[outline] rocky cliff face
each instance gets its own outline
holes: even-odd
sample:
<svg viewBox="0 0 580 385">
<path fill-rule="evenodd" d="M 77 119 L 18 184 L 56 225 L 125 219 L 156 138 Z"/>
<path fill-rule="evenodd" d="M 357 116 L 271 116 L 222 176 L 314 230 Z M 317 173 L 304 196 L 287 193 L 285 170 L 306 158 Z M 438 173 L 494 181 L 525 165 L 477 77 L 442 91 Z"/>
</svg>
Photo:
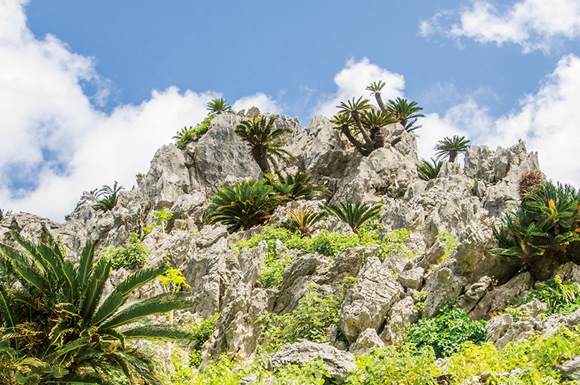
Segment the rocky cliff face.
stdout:
<svg viewBox="0 0 580 385">
<path fill-rule="evenodd" d="M 459 298 L 464 308 L 473 319 L 486 319 L 510 299 L 535 283 L 528 273 L 520 274 L 487 251 L 496 244 L 491 229 L 502 213 L 518 201 L 517 179 L 524 170 L 539 169 L 537 154 L 527 152 L 523 142 L 493 151 L 484 146 L 471 146 L 466 154 L 464 169 L 457 163 L 445 163 L 438 177 L 430 181 L 419 180 L 416 169 L 418 159 L 415 136 L 396 124 L 386 128 L 385 136 L 398 139 L 395 145 L 379 149 L 366 158 L 354 151 L 325 117 L 318 116 L 304 129 L 297 120 L 284 116 L 276 124 L 294 129 L 286 148 L 299 159 L 293 167 L 311 174 L 316 182 L 327 186 L 332 192 L 331 202 L 367 202 L 384 204 L 381 222 L 385 233 L 404 228 L 412 233 L 405 242 L 412 255 L 401 255 L 394 251 L 382 261 L 377 258 L 378 247 L 362 247 L 343 250 L 333 259 L 316 254 L 296 253 L 293 263 L 286 267 L 281 288 L 265 288 L 257 281 L 266 253 L 265 245 L 235 252 L 230 245 L 259 232 L 259 228 L 229 235 L 224 226 L 203 226 L 204 213 L 213 192 L 225 183 L 261 177 L 259 169 L 233 130 L 242 118 L 233 114 L 221 114 L 212 121 L 209 131 L 199 140 L 180 150 L 171 144 L 162 146 L 153 158 L 149 172 L 132 190 L 121 192 L 117 206 L 109 212 L 93 210 L 94 198 L 86 193 L 63 225 L 28 214 L 11 214 L 0 222 L 0 241 L 10 243 L 9 230 L 17 230 L 27 237 L 38 237 L 43 226 L 61 240 L 70 258 L 76 259 L 86 240 L 97 241 L 97 248 L 123 245 L 131 232 L 139 233 L 152 254 L 147 264 L 154 265 L 166 261 L 182 271 L 198 304 L 189 312 L 205 318 L 219 312 L 216 331 L 204 347 L 204 360 L 226 353 L 243 359 L 251 356 L 256 348 L 260 331 L 256 319 L 270 312 L 281 314 L 295 309 L 308 284 L 316 284 L 323 292 L 336 293 L 345 277 L 357 277 L 356 282 L 347 292 L 342 304 L 339 328 L 350 344 L 351 351 L 357 353 L 400 341 L 409 324 L 421 317 L 433 317 L 451 298 Z M 535 330 L 551 327 L 556 321 L 530 321 L 524 326 L 502 316 L 488 324 L 490 339 L 501 344 Z M 173 214 L 166 234 L 159 226 L 146 236 L 142 229 L 155 223 L 152 213 L 164 207 Z M 334 347 L 319 348 L 335 361 L 346 360 L 352 365 L 352 357 L 343 357 L 331 349 L 344 347 L 344 343 L 329 338 Z M 580 282 L 580 267 L 565 266 L 569 278 Z M 448 234 L 458 242 L 450 249 L 442 237 Z M 161 289 L 154 286 L 141 289 L 140 295 L 147 295 Z M 416 306 L 419 292 L 425 292 L 423 308 Z M 300 361 L 283 357 L 285 351 L 279 351 L 275 361 Z M 340 228 L 335 222 L 328 221 L 329 230 Z M 572 316 L 561 322 L 579 322 Z M 315 347 L 309 343 L 305 348 L 310 353 Z M 296 353 L 299 347 L 287 351 Z"/>
</svg>

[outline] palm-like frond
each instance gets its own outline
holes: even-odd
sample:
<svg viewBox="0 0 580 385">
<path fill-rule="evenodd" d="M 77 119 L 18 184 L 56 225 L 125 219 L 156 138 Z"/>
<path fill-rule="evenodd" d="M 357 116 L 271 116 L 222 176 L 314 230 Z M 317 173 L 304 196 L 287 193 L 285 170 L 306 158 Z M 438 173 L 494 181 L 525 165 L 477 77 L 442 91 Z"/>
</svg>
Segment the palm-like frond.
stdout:
<svg viewBox="0 0 580 385">
<path fill-rule="evenodd" d="M 236 183 L 233 187 L 224 187 L 220 190 L 216 192 L 210 200 L 212 202 L 208 208 L 208 215 L 206 220 L 208 224 L 221 223 L 229 226 L 228 230 L 232 232 L 242 228 L 246 229 L 259 224 L 264 224 L 270 217 L 283 198 L 276 194 L 273 188 L 264 181 L 249 180 L 240 183 Z"/>
<path fill-rule="evenodd" d="M 353 99 L 346 102 L 342 102 L 336 107 L 339 108 L 339 114 L 348 114 L 352 116 L 354 120 L 358 119 L 355 116 L 360 113 L 371 108 L 371 106 L 368 99 L 363 99 L 362 96 L 357 99 L 353 98 Z"/>
<path fill-rule="evenodd" d="M 239 136 L 241 140 L 247 142 L 250 147 L 249 152 L 264 174 L 270 174 L 271 172 L 269 161 L 274 165 L 277 171 L 277 162 L 281 161 L 288 165 L 297 160 L 290 152 L 282 148 L 288 141 L 279 138 L 284 135 L 293 131 L 288 128 L 275 128 L 276 117 L 273 116 L 268 119 L 257 118 L 243 121 L 235 127 L 235 133 Z"/>
<path fill-rule="evenodd" d="M 125 306 L 131 292 L 167 271 L 168 267 L 149 269 L 134 273 L 121 283 L 105 298 L 101 300 L 110 270 L 110 263 L 103 258 L 93 265 L 94 245 L 88 241 L 77 266 L 64 259 L 55 242 L 47 234 L 45 243 L 38 244 L 22 239 L 18 234 L 12 233 L 13 239 L 23 247 L 24 252 L 0 243 L 0 254 L 14 269 L 14 274 L 19 284 L 9 288 L 0 283 L 0 353 L 13 351 L 15 356 L 27 357 L 10 367 L 11 376 L 22 381 L 38 381 L 44 383 L 107 383 L 107 378 L 101 374 L 112 370 L 121 371 L 137 382 L 162 383 L 155 374 L 150 358 L 125 347 L 125 339 L 145 338 L 150 339 L 176 339 L 190 338 L 187 333 L 161 326 L 150 325 L 147 329 L 132 328 L 127 335 L 116 327 L 131 323 L 148 316 L 187 308 L 193 306 L 186 293 L 166 293 Z"/>
<path fill-rule="evenodd" d="M 302 237 L 312 237 L 312 228 L 314 225 L 325 217 L 327 213 L 323 211 L 319 212 L 302 207 L 295 210 L 289 210 L 288 212 L 289 220 L 284 225 L 287 229 L 294 233 L 298 231 Z"/>
<path fill-rule="evenodd" d="M 207 103 L 207 108 L 211 113 L 220 114 L 223 112 L 226 112 L 231 110 L 232 106 L 229 105 L 224 98 L 217 98 Z"/>
<path fill-rule="evenodd" d="M 451 138 L 447 137 L 439 141 L 435 147 L 437 151 L 435 155 L 438 160 L 447 156 L 449 157 L 449 162 L 454 162 L 458 154 L 461 153 L 466 152 L 469 145 L 470 141 L 463 136 L 462 137 L 456 135 Z"/>
<path fill-rule="evenodd" d="M 407 99 L 398 97 L 394 101 L 389 99 L 389 102 L 386 108 L 388 111 L 392 113 L 405 128 L 407 132 L 414 131 L 422 126 L 415 126 L 417 119 L 426 116 L 419 112 L 423 110 L 423 107 L 418 106 L 417 102 L 413 101 L 409 102 Z"/>
<path fill-rule="evenodd" d="M 118 198 L 118 193 L 125 187 L 119 186 L 117 181 L 115 181 L 113 187 L 105 185 L 94 194 L 93 194 L 98 201 L 93 207 L 96 210 L 108 211 L 112 209 L 116 206 Z"/>
<path fill-rule="evenodd" d="M 382 206 L 380 205 L 372 205 L 362 204 L 359 202 L 354 205 L 350 203 L 346 204 L 342 203 L 338 206 L 329 204 L 324 204 L 320 206 L 321 209 L 334 216 L 335 216 L 345 223 L 349 225 L 356 234 L 358 234 L 361 227 L 368 221 L 377 218 L 381 212 Z"/>
<path fill-rule="evenodd" d="M 304 172 L 298 171 L 294 174 L 287 174 L 285 177 L 278 172 L 278 178 L 276 181 L 273 176 L 269 175 L 266 176 L 269 182 L 277 193 L 289 200 L 313 199 L 320 195 L 331 195 L 331 193 L 325 186 L 321 185 L 313 184 L 311 180 L 312 176 Z"/>
<path fill-rule="evenodd" d="M 431 163 L 423 158 L 420 163 L 417 164 L 417 169 L 419 178 L 424 180 L 428 180 L 435 179 L 438 175 L 442 166 L 443 162 L 435 160 L 436 159 L 431 158 Z"/>
</svg>

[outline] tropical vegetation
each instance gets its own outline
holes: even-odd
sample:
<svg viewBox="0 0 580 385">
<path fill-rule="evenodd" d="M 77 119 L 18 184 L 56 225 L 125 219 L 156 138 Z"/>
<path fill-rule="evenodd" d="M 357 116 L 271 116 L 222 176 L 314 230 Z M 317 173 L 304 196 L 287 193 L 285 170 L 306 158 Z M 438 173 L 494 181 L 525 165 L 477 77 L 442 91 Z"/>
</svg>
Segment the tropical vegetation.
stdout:
<svg viewBox="0 0 580 385">
<path fill-rule="evenodd" d="M 543 281 L 552 276 L 556 267 L 568 261 L 580 263 L 580 192 L 569 185 L 555 185 L 550 182 L 545 182 L 534 189 L 532 193 L 526 194 L 517 208 L 504 214 L 501 225 L 492 229 L 500 247 L 491 251 L 495 254 L 501 256 L 514 263 L 529 270 L 536 278 Z"/>
<path fill-rule="evenodd" d="M 82 383 L 87 384 L 104 384 L 117 383 L 117 379 L 122 378 L 130 383 L 162 384 L 151 358 L 128 343 L 133 339 L 172 340 L 187 339 L 191 335 L 176 328 L 162 324 L 140 324 L 148 316 L 191 307 L 193 303 L 189 299 L 187 293 L 164 293 L 127 304 L 130 294 L 169 269 L 165 266 L 140 270 L 130 275 L 105 297 L 105 289 L 112 265 L 106 257 L 94 262 L 94 243 L 87 242 L 76 265 L 63 257 L 57 243 L 46 232 L 42 243 L 27 241 L 15 232 L 11 235 L 22 249 L 0 244 L 0 363 L 1 367 L 0 384 Z"/>
<path fill-rule="evenodd" d="M 198 141 L 209 129 L 211 121 L 215 118 L 216 114 L 210 113 L 202 122 L 194 127 L 192 125 L 188 128 L 185 126 L 172 138 L 176 140 L 176 146 L 180 149 L 185 149 L 188 144 L 192 142 Z"/>
<path fill-rule="evenodd" d="M 315 199 L 324 195 L 331 195 L 331 193 L 325 186 L 321 185 L 313 184 L 311 180 L 312 176 L 309 174 L 298 170 L 295 174 L 287 173 L 285 177 L 279 172 L 275 176 L 267 173 L 265 176 L 268 182 L 278 194 L 282 196 L 287 200 L 295 201 L 305 199 Z"/>
<path fill-rule="evenodd" d="M 358 234 L 360 229 L 365 223 L 374 219 L 378 218 L 382 209 L 382 205 L 372 205 L 359 203 L 354 204 L 350 203 L 342 203 L 338 206 L 330 204 L 322 204 L 320 208 L 329 214 L 338 218 L 343 222 L 349 225 L 355 234 Z"/>
<path fill-rule="evenodd" d="M 435 149 L 437 151 L 435 155 L 437 160 L 447 157 L 449 162 L 454 162 L 457 157 L 460 153 L 465 153 L 469 146 L 470 141 L 463 136 L 454 135 L 451 139 L 447 137 L 441 140 L 436 144 Z"/>
<path fill-rule="evenodd" d="M 421 162 L 417 164 L 417 170 L 419 178 L 426 181 L 437 178 L 442 166 L 443 162 L 435 160 L 436 159 L 431 158 L 431 163 L 423 158 Z"/>
<path fill-rule="evenodd" d="M 250 180 L 241 182 L 235 183 L 233 187 L 225 186 L 220 190 L 216 191 L 210 199 L 211 205 L 208 207 L 206 221 L 209 224 L 222 223 L 228 226 L 228 231 L 233 232 L 241 228 L 248 229 L 254 226 L 266 223 L 274 211 L 283 200 L 281 196 L 276 193 L 271 185 L 267 184 L 265 180 Z"/>
<path fill-rule="evenodd" d="M 288 221 L 282 225 L 293 233 L 298 232 L 301 236 L 311 238 L 312 236 L 313 226 L 324 218 L 327 212 L 322 211 L 317 213 L 315 210 L 302 207 L 287 211 L 288 217 Z"/>
<path fill-rule="evenodd" d="M 411 132 L 422 127 L 416 125 L 417 119 L 421 117 L 425 117 L 425 115 L 419 112 L 423 110 L 423 108 L 418 106 L 417 102 L 413 101 L 409 102 L 407 99 L 398 97 L 394 100 L 390 100 L 386 108 L 403 126 L 407 132 Z"/>
<path fill-rule="evenodd" d="M 143 267 L 151 254 L 146 245 L 139 240 L 139 235 L 132 232 L 127 240 L 127 247 L 121 247 L 117 248 L 109 247 L 102 249 L 99 253 L 100 257 L 108 260 L 111 264 L 111 268 L 115 270 L 122 268 L 133 270 Z"/>
<path fill-rule="evenodd" d="M 207 105 L 207 110 L 209 110 L 211 114 L 220 114 L 224 112 L 227 112 L 231 110 L 232 106 L 228 104 L 226 100 L 223 98 L 218 98 L 211 100 Z"/>
<path fill-rule="evenodd" d="M 116 180 L 112 188 L 108 185 L 104 185 L 101 189 L 95 191 L 93 195 L 97 200 L 97 203 L 92 207 L 96 210 L 108 211 L 113 209 L 116 205 L 118 200 L 118 195 L 121 190 L 125 188 L 119 186 Z"/>
<path fill-rule="evenodd" d="M 520 199 L 524 199 L 524 195 L 531 193 L 535 190 L 538 185 L 544 184 L 545 180 L 543 175 L 540 171 L 534 170 L 527 170 L 521 174 L 518 180 L 518 191 Z"/>
<path fill-rule="evenodd" d="M 279 170 L 278 160 L 287 165 L 295 161 L 296 158 L 288 151 L 283 148 L 287 141 L 280 138 L 284 135 L 293 131 L 288 128 L 275 128 L 276 116 L 268 118 L 256 118 L 243 121 L 235 127 L 235 132 L 243 142 L 247 142 L 250 147 L 249 152 L 252 157 L 256 162 L 264 175 L 272 173 L 272 165 L 275 171 Z"/>
</svg>

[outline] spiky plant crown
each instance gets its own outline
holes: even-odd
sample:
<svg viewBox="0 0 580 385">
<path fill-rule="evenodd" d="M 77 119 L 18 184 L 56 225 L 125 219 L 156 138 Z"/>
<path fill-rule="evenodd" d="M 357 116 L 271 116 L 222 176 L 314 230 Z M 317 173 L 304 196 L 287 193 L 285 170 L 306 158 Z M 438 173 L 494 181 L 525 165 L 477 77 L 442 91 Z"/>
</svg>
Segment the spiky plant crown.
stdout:
<svg viewBox="0 0 580 385">
<path fill-rule="evenodd" d="M 452 138 L 446 137 L 438 142 L 434 149 L 437 150 L 435 155 L 437 160 L 441 160 L 443 158 L 447 156 L 449 157 L 449 162 L 454 162 L 458 154 L 461 153 L 466 152 L 469 146 L 470 140 L 466 139 L 465 136 L 460 136 L 454 135 Z"/>
<path fill-rule="evenodd" d="M 431 163 L 423 158 L 420 163 L 417 164 L 417 169 L 419 178 L 427 181 L 433 179 L 437 177 L 439 173 L 443 163 L 442 161 L 438 161 L 432 158 L 431 159 Z"/>
<path fill-rule="evenodd" d="M 528 170 L 523 172 L 520 177 L 518 181 L 518 189 L 519 197 L 523 200 L 525 195 L 531 193 L 536 189 L 537 185 L 543 184 L 545 179 L 542 173 L 536 170 Z"/>
<path fill-rule="evenodd" d="M 354 204 L 348 203 L 342 203 L 338 206 L 330 204 L 324 204 L 320 205 L 321 209 L 331 215 L 335 216 L 345 223 L 349 225 L 355 234 L 359 234 L 359 230 L 365 223 L 378 217 L 382 209 L 382 205 L 372 205 L 359 203 Z"/>
<path fill-rule="evenodd" d="M 288 174 L 285 176 L 278 172 L 277 174 L 277 178 L 272 175 L 265 175 L 268 182 L 277 192 L 279 194 L 288 200 L 314 199 L 322 195 L 331 195 L 331 193 L 325 186 L 312 183 L 310 174 L 298 170 L 295 174 Z"/>
<path fill-rule="evenodd" d="M 294 233 L 298 231 L 302 237 L 306 237 L 310 238 L 312 235 L 312 227 L 318 222 L 325 217 L 327 213 L 323 211 L 321 212 L 316 212 L 315 210 L 302 207 L 298 208 L 300 209 L 288 210 L 288 215 L 289 219 L 284 225 L 287 229 Z"/>
<path fill-rule="evenodd" d="M 213 113 L 217 114 L 221 114 L 222 112 L 226 112 L 231 110 L 232 106 L 228 104 L 226 100 L 223 98 L 217 98 L 210 101 L 207 105 L 207 110 L 208 110 Z"/>
</svg>

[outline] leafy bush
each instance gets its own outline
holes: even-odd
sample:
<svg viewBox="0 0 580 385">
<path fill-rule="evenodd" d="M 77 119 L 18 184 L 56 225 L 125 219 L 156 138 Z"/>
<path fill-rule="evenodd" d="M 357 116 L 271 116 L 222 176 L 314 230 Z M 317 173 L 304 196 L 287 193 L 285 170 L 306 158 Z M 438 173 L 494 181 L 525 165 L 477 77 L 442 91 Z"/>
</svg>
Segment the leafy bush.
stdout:
<svg viewBox="0 0 580 385">
<path fill-rule="evenodd" d="M 266 223 L 283 198 L 276 194 L 272 187 L 263 180 L 258 181 L 254 180 L 250 180 L 237 183 L 232 187 L 225 186 L 214 194 L 210 199 L 211 203 L 207 210 L 208 214 L 206 220 L 208 224 L 221 223 L 227 225 L 230 232 L 236 231 L 241 228 L 248 229 L 254 226 Z"/>
<path fill-rule="evenodd" d="M 144 227 L 143 230 L 146 236 L 147 235 L 156 227 L 161 225 L 162 232 L 165 234 L 168 221 L 173 217 L 173 213 L 170 213 L 166 211 L 166 207 L 163 207 L 160 211 L 155 211 L 151 214 L 156 218 L 157 218 L 157 222 L 150 226 Z"/>
<path fill-rule="evenodd" d="M 192 142 L 197 141 L 208 131 L 211 121 L 215 118 L 215 114 L 211 113 L 202 122 L 194 127 L 192 125 L 188 128 L 184 127 L 172 138 L 176 140 L 176 146 L 180 149 L 185 149 L 188 144 Z"/>
<path fill-rule="evenodd" d="M 281 315 L 269 313 L 259 318 L 257 322 L 261 323 L 260 351 L 267 354 L 277 352 L 284 344 L 297 342 L 300 339 L 305 339 L 313 342 L 317 342 L 321 343 L 326 341 L 327 330 L 330 325 L 337 325 L 339 320 L 340 314 L 341 298 L 339 296 L 330 294 L 324 295 L 320 292 L 316 286 L 310 285 L 305 294 L 294 311 Z"/>
<path fill-rule="evenodd" d="M 273 228 L 265 226 L 262 234 L 258 234 L 246 241 L 241 241 L 236 244 L 236 247 L 241 248 L 245 247 L 256 248 L 261 241 L 266 241 L 268 246 L 268 253 L 274 253 L 276 240 L 280 241 L 289 249 L 303 250 L 312 253 L 317 253 L 334 258 L 341 251 L 348 248 L 359 247 L 365 247 L 375 245 L 380 245 L 379 259 L 383 260 L 390 252 L 395 251 L 402 255 L 413 256 L 412 252 L 403 244 L 411 233 L 403 228 L 386 235 L 382 239 L 378 229 L 373 230 L 364 226 L 358 234 L 330 233 L 324 230 L 312 238 L 303 238 L 283 228 Z"/>
<path fill-rule="evenodd" d="M 283 276 L 284 272 L 286 266 L 293 262 L 292 257 L 288 254 L 283 254 L 282 256 L 278 256 L 274 253 L 269 252 L 266 256 L 264 263 L 264 265 L 259 273 L 258 280 L 264 288 L 277 287 L 281 286 L 283 280 Z"/>
<path fill-rule="evenodd" d="M 111 267 L 116 270 L 122 268 L 132 270 L 140 268 L 144 266 L 150 254 L 150 252 L 145 244 L 139 241 L 139 236 L 135 233 L 131 233 L 127 241 L 128 245 L 127 247 L 122 247 L 118 248 L 108 247 L 101 250 L 100 253 L 101 258 L 105 258 L 111 263 Z"/>
<path fill-rule="evenodd" d="M 417 164 L 417 169 L 419 178 L 426 181 L 437 178 L 443 163 L 442 161 L 438 161 L 432 158 L 431 159 L 431 163 L 423 158 L 420 163 Z"/>
<path fill-rule="evenodd" d="M 514 301 L 516 306 L 531 302 L 534 298 L 545 303 L 549 306 L 546 311 L 546 315 L 559 314 L 567 315 L 576 311 L 580 306 L 580 286 L 575 282 L 570 282 L 562 283 L 560 276 L 554 276 L 544 283 L 540 283 L 538 289 L 533 289 L 523 298 L 518 298 Z M 509 312 L 517 311 L 519 309 L 507 307 L 504 311 Z"/>
<path fill-rule="evenodd" d="M 277 178 L 270 174 L 265 175 L 268 181 L 278 194 L 289 200 L 314 199 L 321 195 L 331 195 L 330 191 L 325 186 L 313 184 L 311 181 L 311 175 L 304 172 L 298 171 L 294 174 L 288 174 L 284 177 L 281 173 L 277 173 Z"/>
<path fill-rule="evenodd" d="M 406 344 L 401 347 L 389 346 L 383 349 L 371 350 L 368 355 L 356 357 L 357 371 L 350 376 L 345 383 L 348 385 L 397 385 L 401 384 L 416 385 L 432 385 L 436 384 L 435 379 L 442 372 L 441 368 L 435 365 L 435 355 L 432 348 L 428 347 L 419 350 L 413 345 Z"/>
<path fill-rule="evenodd" d="M 23 239 L 17 234 L 12 232 L 12 237 L 23 248 L 19 250 L 0 243 L 2 281 L 0 287 L 0 361 L 1 371 L 0 380 L 6 384 L 75 383 L 97 384 L 108 383 L 112 375 L 141 382 L 161 385 L 161 380 L 157 375 L 151 358 L 125 343 L 132 339 L 163 339 L 176 340 L 190 338 L 189 334 L 178 329 L 165 325 L 134 325 L 151 315 L 190 308 L 193 304 L 186 293 L 164 293 L 156 296 L 126 304 L 132 292 L 167 271 L 167 266 L 143 270 L 131 274 L 108 294 L 104 295 L 112 264 L 104 257 L 94 264 L 94 243 L 87 242 L 76 265 L 62 256 L 57 245 L 48 233 L 44 235 L 48 243 L 34 244 Z M 4 274 L 8 266 L 13 273 L 13 285 Z"/>
<path fill-rule="evenodd" d="M 108 185 L 104 185 L 101 189 L 95 191 L 93 195 L 97 199 L 97 203 L 92 207 L 96 210 L 108 211 L 112 209 L 116 206 L 118 198 L 118 194 L 123 188 L 122 186 L 118 186 L 118 182 L 116 180 L 112 188 Z"/>
<path fill-rule="evenodd" d="M 426 346 L 430 346 L 434 351 L 437 358 L 446 357 L 460 350 L 461 344 L 467 341 L 478 343 L 485 341 L 486 336 L 485 321 L 471 321 L 465 311 L 458 307 L 457 303 L 452 303 L 445 306 L 441 311 L 440 315 L 430 319 L 422 319 L 410 326 L 407 336 L 408 343 L 415 345 L 417 349 L 421 349 Z"/>
<path fill-rule="evenodd" d="M 299 232 L 302 237 L 312 238 L 312 228 L 315 224 L 323 219 L 326 214 L 325 212 L 316 212 L 313 210 L 302 207 L 294 210 L 288 210 L 288 214 L 289 218 L 287 222 L 282 225 L 293 233 Z"/>
<path fill-rule="evenodd" d="M 215 315 L 207 319 L 187 325 L 184 328 L 191 336 L 190 352 L 189 361 L 190 366 L 198 367 L 201 362 L 201 354 L 203 345 L 211 336 L 215 330 L 216 324 L 216 319 L 221 315 L 217 312 Z"/>
<path fill-rule="evenodd" d="M 345 223 L 349 225 L 356 235 L 359 233 L 359 229 L 367 222 L 378 218 L 382 209 L 382 205 L 374 205 L 361 204 L 360 202 L 355 204 L 348 203 L 346 204 L 342 203 L 338 206 L 329 204 L 324 204 L 319 207 L 331 215 L 335 216 Z"/>
<path fill-rule="evenodd" d="M 547 182 L 539 186 L 530 194 L 525 195 L 520 205 L 513 211 L 506 213 L 499 228 L 492 228 L 499 243 L 499 248 L 490 251 L 495 254 L 506 258 L 526 268 L 539 280 L 546 280 L 551 277 L 558 266 L 569 261 L 580 263 L 580 193 L 569 185 L 561 186 Z"/>
</svg>

